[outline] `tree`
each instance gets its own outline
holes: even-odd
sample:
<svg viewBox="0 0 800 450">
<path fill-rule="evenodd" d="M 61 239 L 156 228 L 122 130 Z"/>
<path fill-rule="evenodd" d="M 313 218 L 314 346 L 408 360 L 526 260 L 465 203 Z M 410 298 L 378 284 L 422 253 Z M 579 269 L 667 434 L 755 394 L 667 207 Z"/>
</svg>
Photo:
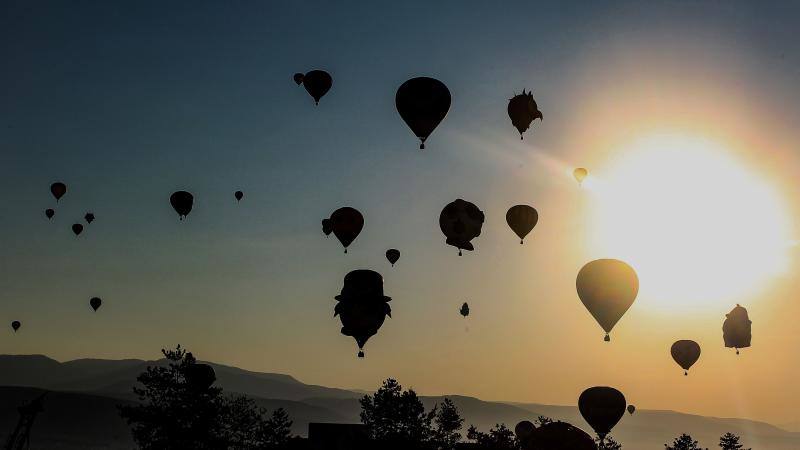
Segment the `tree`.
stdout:
<svg viewBox="0 0 800 450">
<path fill-rule="evenodd" d="M 622 450 L 622 445 L 614 440 L 610 435 L 607 435 L 601 444 L 599 437 L 594 440 L 598 443 L 598 450 Z"/>
<path fill-rule="evenodd" d="M 132 388 L 141 402 L 136 405 L 119 406 L 119 413 L 131 427 L 134 441 L 143 450 L 172 448 L 213 449 L 279 449 L 288 441 L 291 424 L 284 410 L 276 410 L 270 419 L 264 419 L 266 412 L 263 408 L 258 408 L 253 400 L 242 396 L 228 397 L 222 396 L 222 389 L 213 386 L 213 379 L 205 372 L 207 383 L 198 383 L 197 373 L 200 368 L 192 354 L 177 346 L 175 350 L 161 350 L 168 364 L 149 367 L 136 378 L 141 385 Z"/>
<path fill-rule="evenodd" d="M 553 419 L 549 417 L 541 415 L 539 415 L 535 421 L 535 427 L 540 427 L 548 424 L 553 423 Z"/>
<path fill-rule="evenodd" d="M 679 437 L 674 439 L 672 446 L 665 444 L 665 450 L 708 450 L 700 448 L 698 441 L 693 440 L 692 436 L 685 434 L 681 434 Z"/>
<path fill-rule="evenodd" d="M 740 444 L 740 437 L 729 432 L 720 437 L 719 447 L 723 450 L 740 450 L 744 448 L 743 444 Z M 752 450 L 751 448 L 746 450 Z"/>
<path fill-rule="evenodd" d="M 373 440 L 392 442 L 399 442 L 411 444 L 419 444 L 428 442 L 432 437 L 432 422 L 436 415 L 436 407 L 426 414 L 424 406 L 413 390 L 402 391 L 402 386 L 394 379 L 387 379 L 374 395 L 365 395 L 360 401 L 362 409 L 360 416 L 362 422 L 366 427 L 369 435 Z"/>
<path fill-rule="evenodd" d="M 460 431 L 463 425 L 464 420 L 460 415 L 458 410 L 454 403 L 446 397 L 438 409 L 434 421 L 436 427 L 433 431 L 433 437 L 432 441 L 437 449 L 446 450 L 454 449 L 456 445 L 461 439 Z"/>
<path fill-rule="evenodd" d="M 519 448 L 519 444 L 513 432 L 503 424 L 497 424 L 487 433 L 479 432 L 473 424 L 468 428 L 467 438 L 476 442 L 480 448 L 484 449 L 499 450 L 513 450 Z"/>
</svg>

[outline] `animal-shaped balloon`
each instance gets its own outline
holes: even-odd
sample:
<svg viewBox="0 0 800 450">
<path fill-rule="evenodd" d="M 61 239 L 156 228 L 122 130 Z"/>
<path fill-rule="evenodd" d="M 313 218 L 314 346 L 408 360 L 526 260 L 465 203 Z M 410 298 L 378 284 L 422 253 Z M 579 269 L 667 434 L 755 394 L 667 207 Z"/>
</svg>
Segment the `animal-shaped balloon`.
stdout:
<svg viewBox="0 0 800 450">
<path fill-rule="evenodd" d="M 312 70 L 305 74 L 297 73 L 293 77 L 294 81 L 299 85 L 302 84 L 315 101 L 315 104 L 318 105 L 320 100 L 330 89 L 332 85 L 332 77 L 328 72 L 321 70 Z"/>
<path fill-rule="evenodd" d="M 543 118 L 541 111 L 540 112 L 531 92 L 526 93 L 523 88 L 522 94 L 516 95 L 509 100 L 507 111 L 512 123 L 520 134 L 520 139 L 523 140 L 523 134 L 529 127 L 533 120 L 538 119 L 542 120 Z"/>
<path fill-rule="evenodd" d="M 95 219 L 95 217 L 93 213 L 89 212 L 87 212 L 84 217 L 84 218 L 87 223 L 87 224 L 91 224 Z"/>
<path fill-rule="evenodd" d="M 737 304 L 730 313 L 727 314 L 723 326 L 723 337 L 726 348 L 735 348 L 737 356 L 739 353 L 739 349 L 750 347 L 751 343 L 751 327 L 752 321 L 749 319 L 747 310 L 743 307 Z"/>
<path fill-rule="evenodd" d="M 344 277 L 344 285 L 340 294 L 334 298 L 338 301 L 334 311 L 334 317 L 338 315 L 342 323 L 341 334 L 354 337 L 359 348 L 358 356 L 363 359 L 364 355 L 363 348 L 369 338 L 375 335 L 382 326 L 386 316 L 391 317 L 390 297 L 384 295 L 383 286 L 383 279 L 380 274 L 371 270 L 353 270 Z"/>
<path fill-rule="evenodd" d="M 401 117 L 412 131 L 420 140 L 420 149 L 424 149 L 426 141 L 448 113 L 451 103 L 451 94 L 445 84 L 436 79 L 428 77 L 418 77 L 407 80 L 398 88 L 395 99 L 396 108 Z"/>
<path fill-rule="evenodd" d="M 613 259 L 600 259 L 587 263 L 579 272 L 576 279 L 576 287 L 579 297 L 587 309 L 606 332 L 605 341 L 610 341 L 609 333 L 633 303 L 638 293 L 639 284 L 638 277 L 634 269 L 624 262 Z"/>
<path fill-rule="evenodd" d="M 688 371 L 700 357 L 701 349 L 698 343 L 692 340 L 677 340 L 671 347 L 671 354 L 673 358 L 684 370 L 684 374 L 688 376 Z"/>
<path fill-rule="evenodd" d="M 170 197 L 170 202 L 173 208 L 179 215 L 180 220 L 186 218 L 191 211 L 193 206 L 193 195 L 186 191 L 175 191 Z"/>
<path fill-rule="evenodd" d="M 440 214 L 439 222 L 441 230 L 446 238 L 446 243 L 457 248 L 461 257 L 463 250 L 473 251 L 474 247 L 471 240 L 480 235 L 482 227 L 485 217 L 483 212 L 474 204 L 461 199 L 458 199 L 445 206 Z"/>
</svg>

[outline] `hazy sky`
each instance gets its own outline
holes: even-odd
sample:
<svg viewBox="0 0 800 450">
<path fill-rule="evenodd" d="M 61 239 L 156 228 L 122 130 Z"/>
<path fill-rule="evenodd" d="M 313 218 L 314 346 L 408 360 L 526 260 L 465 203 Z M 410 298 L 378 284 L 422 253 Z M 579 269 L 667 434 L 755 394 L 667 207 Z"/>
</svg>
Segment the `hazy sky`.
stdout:
<svg viewBox="0 0 800 450">
<path fill-rule="evenodd" d="M 41 353 L 56 358 L 159 358 L 159 349 L 181 344 L 200 358 L 259 371 L 290 373 L 309 384 L 372 389 L 390 375 L 426 394 L 459 393 L 497 400 L 574 404 L 580 392 L 591 385 L 614 385 L 639 407 L 788 422 L 800 420 L 800 318 L 795 289 L 799 263 L 789 241 L 798 239 L 800 61 L 796 32 L 800 3 L 665 1 L 645 6 L 643 2 L 0 2 L 0 322 L 23 321 L 21 331 L 0 333 L 0 353 Z M 714 142 L 706 171 L 719 196 L 743 186 L 737 172 L 753 179 L 755 189 L 728 198 L 747 220 L 725 242 L 723 262 L 744 261 L 740 271 L 719 270 L 691 281 L 668 269 L 678 290 L 659 297 L 658 282 L 641 272 L 642 290 L 634 306 L 616 326 L 611 344 L 577 298 L 573 281 L 583 263 L 599 257 L 625 257 L 625 236 L 607 237 L 608 222 L 592 190 L 579 188 L 567 173 L 582 164 L 598 176 L 623 170 L 640 142 Z M 365 359 L 357 359 L 354 339 L 340 335 L 333 299 L 350 269 L 371 268 L 383 274 L 394 317 L 368 342 Z M 415 76 L 433 76 L 447 83 L 454 99 L 449 113 L 424 150 L 394 110 L 394 94 L 401 82 Z M 678 209 L 673 221 L 648 228 L 643 242 L 663 242 L 643 259 L 681 267 L 698 245 L 728 228 L 724 222 L 687 242 L 671 232 L 674 226 L 712 223 L 714 208 L 680 214 L 680 206 L 633 199 L 627 212 L 635 215 L 643 205 Z M 445 244 L 437 222 L 442 207 L 458 197 L 476 203 L 487 215 L 483 233 L 464 257 Z M 326 239 L 319 222 L 339 206 L 355 206 L 365 214 L 365 227 L 347 255 L 333 237 Z M 723 315 L 739 301 L 751 312 L 754 345 L 738 356 L 722 346 Z M 507 99 L 524 88 L 532 89 L 544 116 L 521 141 L 506 114 Z M 539 224 L 523 247 L 503 220 L 508 206 L 528 202 L 539 210 Z M 333 87 L 317 107 L 291 74 L 318 68 L 331 72 Z M 687 378 L 668 355 L 674 339 L 694 339 L 704 347 L 702 356 Z M 649 167 L 667 194 L 685 185 L 682 164 Z M 189 220 L 180 222 L 167 201 L 171 192 L 183 188 L 196 194 Z M 748 270 L 778 263 L 737 295 L 714 289 L 726 280 L 747 280 Z M 70 191 L 45 220 L 43 209 L 57 206 L 47 190 L 52 181 L 65 181 Z M 729 185 L 718 184 L 713 158 L 735 162 Z M 91 209 L 98 219 L 78 239 L 69 227 Z M 786 254 L 760 256 L 761 239 L 779 237 Z M 383 256 L 390 246 L 402 251 L 394 269 Z M 100 295 L 105 303 L 95 315 L 87 299 Z M 747 215 L 767 202 L 773 216 Z M 463 320 L 457 309 L 468 300 L 473 314 Z M 239 188 L 246 193 L 237 206 L 232 193 Z M 703 298 L 692 298 L 688 287 L 702 289 Z"/>
</svg>

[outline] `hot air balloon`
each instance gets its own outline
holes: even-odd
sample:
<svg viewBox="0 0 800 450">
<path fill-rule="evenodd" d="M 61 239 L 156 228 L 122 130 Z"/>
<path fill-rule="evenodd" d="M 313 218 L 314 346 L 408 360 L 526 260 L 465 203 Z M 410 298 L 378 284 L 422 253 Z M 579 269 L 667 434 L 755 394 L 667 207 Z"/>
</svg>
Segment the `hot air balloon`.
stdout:
<svg viewBox="0 0 800 450">
<path fill-rule="evenodd" d="M 626 400 L 623 394 L 619 391 L 611 387 L 593 387 L 585 390 L 580 396 L 578 403 L 580 412 L 584 419 L 594 430 L 602 441 L 623 416 L 626 409 Z"/>
<path fill-rule="evenodd" d="M 16 320 L 11 322 L 11 326 L 14 332 L 18 332 L 17 331 L 21 326 L 21 322 Z"/>
<path fill-rule="evenodd" d="M 342 324 L 341 333 L 354 338 L 359 348 L 358 357 L 364 358 L 363 348 L 369 338 L 376 334 L 382 325 L 386 316 L 391 317 L 390 297 L 384 295 L 383 288 L 383 278 L 379 273 L 369 270 L 353 270 L 344 277 L 344 285 L 340 295 L 334 297 L 338 302 L 335 307 L 334 316 L 339 316 Z"/>
<path fill-rule="evenodd" d="M 533 97 L 531 92 L 526 93 L 523 88 L 522 94 L 516 95 L 509 100 L 507 111 L 512 123 L 520 133 L 520 139 L 523 140 L 523 132 L 527 130 L 532 122 L 537 118 L 543 120 L 542 112 L 538 110 L 538 107 Z"/>
<path fill-rule="evenodd" d="M 470 251 L 475 250 L 470 241 L 474 238 L 480 235 L 483 222 L 485 218 L 484 214 L 476 205 L 458 198 L 444 207 L 440 215 L 439 222 L 441 230 L 446 237 L 446 243 L 459 249 L 459 256 L 462 255 L 462 249 Z"/>
<path fill-rule="evenodd" d="M 364 219 L 361 213 L 357 210 L 351 207 L 342 207 L 333 212 L 330 218 L 330 222 L 332 231 L 337 238 L 345 248 L 344 252 L 347 253 L 347 248 L 356 238 L 362 230 L 364 223 Z"/>
<path fill-rule="evenodd" d="M 518 423 L 514 428 L 514 432 L 518 440 L 522 443 L 527 443 L 534 431 L 535 427 L 533 423 L 529 421 L 525 420 Z"/>
<path fill-rule="evenodd" d="M 320 70 L 312 70 L 304 75 L 299 73 L 296 73 L 293 78 L 298 85 L 302 84 L 310 95 L 314 98 L 316 104 L 318 105 L 321 98 L 328 92 L 332 85 L 332 77 L 328 72 Z"/>
<path fill-rule="evenodd" d="M 507 211 L 506 220 L 511 229 L 515 232 L 520 239 L 520 244 L 523 244 L 524 239 L 532 230 L 538 222 L 538 213 L 533 207 L 526 205 L 517 205 L 512 207 Z"/>
<path fill-rule="evenodd" d="M 388 249 L 385 254 L 387 259 L 391 264 L 393 266 L 399 260 L 400 254 L 399 250 L 395 249 Z"/>
<path fill-rule="evenodd" d="M 737 304 L 730 313 L 727 314 L 723 326 L 723 337 L 726 348 L 735 348 L 737 356 L 739 353 L 739 349 L 750 347 L 751 343 L 751 327 L 752 321 L 749 320 L 748 313 L 746 309 Z"/>
<path fill-rule="evenodd" d="M 470 311 L 470 309 L 467 303 L 465 302 L 464 302 L 459 311 L 460 313 L 463 317 L 467 317 L 469 315 Z"/>
<path fill-rule="evenodd" d="M 78 236 L 82 233 L 83 229 L 84 228 L 82 224 L 78 223 L 71 225 L 71 228 L 73 232 L 76 236 Z"/>
<path fill-rule="evenodd" d="M 61 182 L 56 182 L 50 185 L 50 190 L 52 194 L 58 202 L 63 195 L 65 195 L 67 188 L 65 184 Z"/>
<path fill-rule="evenodd" d="M 525 450 L 597 450 L 597 446 L 591 436 L 582 430 L 565 422 L 557 421 L 549 423 L 543 425 L 533 431 L 527 444 L 521 448 Z"/>
<path fill-rule="evenodd" d="M 193 195 L 186 191 L 175 191 L 170 197 L 170 202 L 175 211 L 179 214 L 180 220 L 182 220 L 191 212 L 193 205 Z"/>
<path fill-rule="evenodd" d="M 630 307 L 637 296 L 639 284 L 637 275 L 633 268 L 621 261 L 613 259 L 600 259 L 587 263 L 579 272 L 576 279 L 576 287 L 578 295 L 587 309 L 606 332 L 605 341 L 610 341 L 609 334 L 615 325 Z"/>
<path fill-rule="evenodd" d="M 588 170 L 584 168 L 578 168 L 574 169 L 573 174 L 574 178 L 581 184 L 584 179 L 588 176 Z"/>
<path fill-rule="evenodd" d="M 326 236 L 330 235 L 333 230 L 332 227 L 332 223 L 330 219 L 323 219 L 322 222 L 322 228 L 323 232 Z"/>
<path fill-rule="evenodd" d="M 241 200 L 243 197 L 243 192 L 239 190 L 237 190 L 234 194 L 234 196 L 237 202 L 241 201 Z"/>
<path fill-rule="evenodd" d="M 673 358 L 684 370 L 686 375 L 688 376 L 688 371 L 693 364 L 699 359 L 701 351 L 699 344 L 697 342 L 690 340 L 677 340 L 671 347 L 671 354 Z"/>
<path fill-rule="evenodd" d="M 91 298 L 89 303 L 93 310 L 96 311 L 98 310 L 102 303 L 101 299 L 97 297 L 92 297 L 94 298 Z"/>
<path fill-rule="evenodd" d="M 632 405 L 628 405 L 627 408 L 628 413 L 631 415 L 635 412 L 636 408 L 635 406 L 631 404 Z"/>
<path fill-rule="evenodd" d="M 53 215 L 54 217 L 55 211 L 52 209 L 49 208 L 45 210 L 45 214 L 48 219 L 52 219 Z"/>
<path fill-rule="evenodd" d="M 91 224 L 95 219 L 95 217 L 93 213 L 89 212 L 87 212 L 84 217 L 84 218 L 87 223 L 87 224 Z"/>
<path fill-rule="evenodd" d="M 215 370 L 210 365 L 201 363 L 194 363 L 186 366 L 184 374 L 187 384 L 193 389 L 199 391 L 205 390 L 211 387 L 216 380 Z"/>
<path fill-rule="evenodd" d="M 451 95 L 449 90 L 441 81 L 427 77 L 418 77 L 407 80 L 398 88 L 395 99 L 396 107 L 401 117 L 420 140 L 420 149 L 424 149 L 426 140 L 448 113 L 451 103 Z"/>
</svg>

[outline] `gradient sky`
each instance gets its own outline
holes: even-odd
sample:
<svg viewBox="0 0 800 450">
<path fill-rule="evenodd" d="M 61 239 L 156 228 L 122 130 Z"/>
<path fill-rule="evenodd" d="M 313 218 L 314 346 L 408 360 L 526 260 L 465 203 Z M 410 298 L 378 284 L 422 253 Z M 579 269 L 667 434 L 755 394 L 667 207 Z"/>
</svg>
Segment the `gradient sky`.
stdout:
<svg viewBox="0 0 800 450">
<path fill-rule="evenodd" d="M 797 44 L 798 3 L 718 1 L 608 2 L 370 2 L 177 2 L 3 1 L 0 5 L 0 262 L 0 322 L 23 321 L 20 333 L 0 332 L 0 353 L 40 353 L 62 360 L 85 357 L 155 359 L 159 349 L 180 343 L 200 358 L 253 370 L 289 373 L 308 383 L 370 390 L 390 375 L 425 394 L 460 393 L 486 399 L 574 404 L 581 390 L 593 385 L 615 385 L 638 407 L 787 422 L 800 420 L 795 403 L 800 396 L 800 312 L 795 293 L 798 259 L 789 253 L 786 271 L 744 298 L 731 298 L 724 308 L 649 308 L 646 289 L 615 329 L 611 345 L 575 295 L 574 274 L 589 259 L 616 256 L 592 244 L 591 200 L 564 171 L 580 164 L 603 172 L 626 142 L 652 130 L 703 135 L 723 142 L 733 156 L 777 191 L 796 240 L 800 122 L 800 56 Z M 366 347 L 367 358 L 359 360 L 353 339 L 341 335 L 332 311 L 345 274 L 360 267 L 382 272 L 394 314 Z M 452 108 L 423 151 L 394 109 L 394 91 L 407 78 L 426 75 L 442 79 L 453 93 Z M 443 206 L 458 197 L 477 203 L 488 216 L 475 250 L 461 258 L 445 242 L 436 222 Z M 337 240 L 321 235 L 320 220 L 346 204 L 362 210 L 366 227 L 345 256 Z M 737 301 L 748 307 L 754 323 L 754 345 L 737 358 L 722 346 L 721 321 Z M 545 118 L 520 141 L 506 114 L 507 99 L 524 88 L 532 89 Z M 522 202 L 537 207 L 541 222 L 521 247 L 503 220 L 507 208 Z M 318 108 L 290 76 L 316 68 L 329 70 L 335 83 Z M 703 356 L 687 379 L 669 357 L 669 344 L 687 337 L 702 344 Z M 178 188 L 193 191 L 196 204 L 187 221 L 179 222 L 167 199 Z M 42 210 L 56 206 L 47 187 L 58 179 L 70 187 L 50 223 Z M 98 219 L 77 239 L 69 229 L 89 209 Z M 401 249 L 402 258 L 393 270 L 383 256 L 390 246 Z M 93 315 L 86 302 L 94 295 L 105 299 L 102 309 Z M 457 308 L 468 300 L 473 314 L 464 321 Z M 238 206 L 231 195 L 239 188 L 246 196 Z"/>
</svg>

